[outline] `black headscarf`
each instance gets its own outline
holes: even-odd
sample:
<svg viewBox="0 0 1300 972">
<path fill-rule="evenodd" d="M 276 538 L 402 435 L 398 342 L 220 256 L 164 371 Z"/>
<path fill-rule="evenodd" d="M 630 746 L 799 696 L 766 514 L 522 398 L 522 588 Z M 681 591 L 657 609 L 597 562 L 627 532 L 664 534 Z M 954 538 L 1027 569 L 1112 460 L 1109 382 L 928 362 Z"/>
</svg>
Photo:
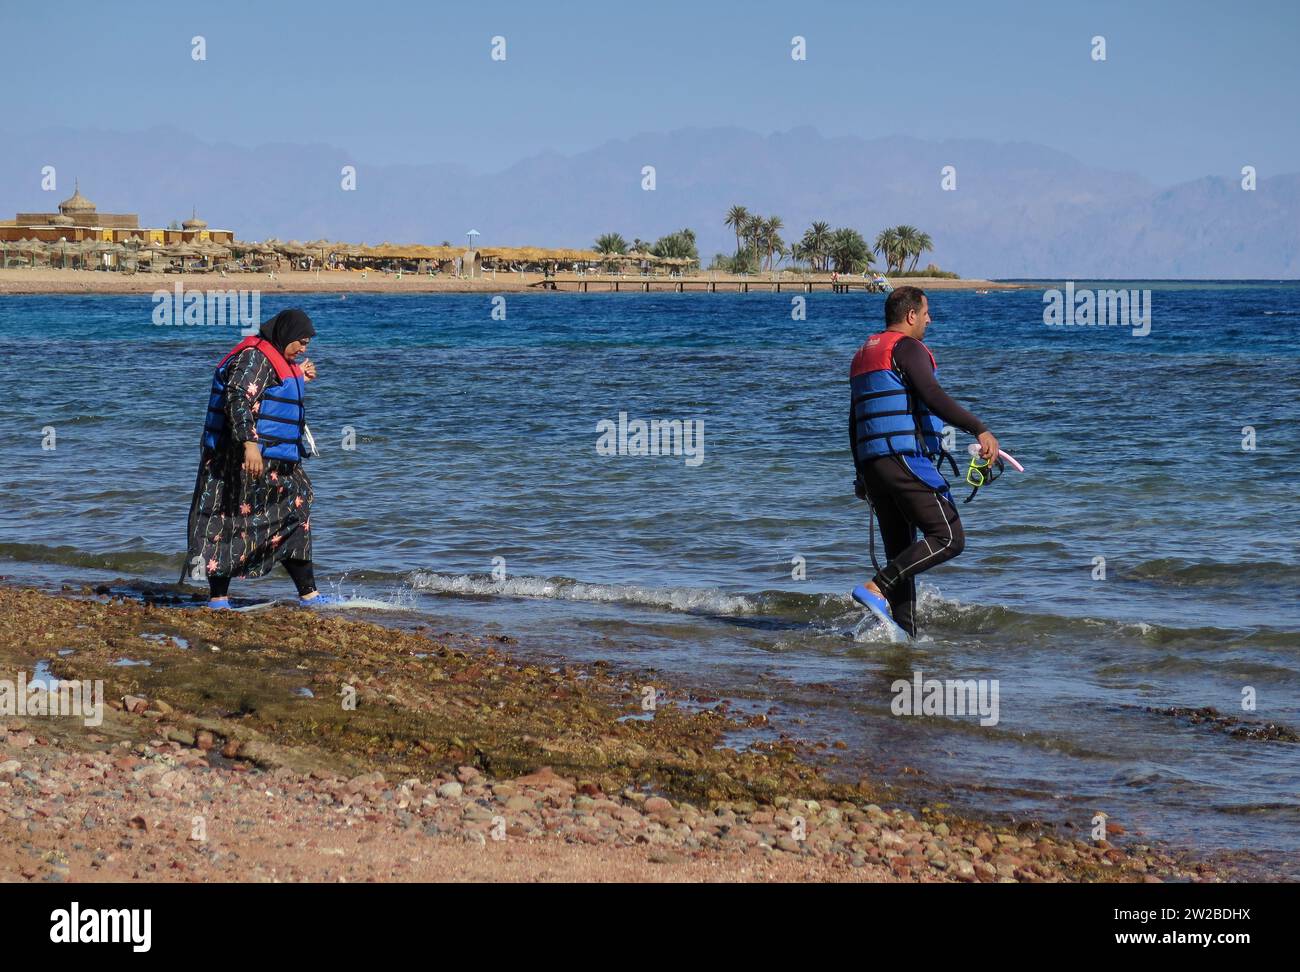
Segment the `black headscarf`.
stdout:
<svg viewBox="0 0 1300 972">
<path fill-rule="evenodd" d="M 259 336 L 270 342 L 283 355 L 286 351 L 287 346 L 295 341 L 314 336 L 316 332 L 308 315 L 300 309 L 295 308 L 282 311 L 261 325 Z"/>
</svg>

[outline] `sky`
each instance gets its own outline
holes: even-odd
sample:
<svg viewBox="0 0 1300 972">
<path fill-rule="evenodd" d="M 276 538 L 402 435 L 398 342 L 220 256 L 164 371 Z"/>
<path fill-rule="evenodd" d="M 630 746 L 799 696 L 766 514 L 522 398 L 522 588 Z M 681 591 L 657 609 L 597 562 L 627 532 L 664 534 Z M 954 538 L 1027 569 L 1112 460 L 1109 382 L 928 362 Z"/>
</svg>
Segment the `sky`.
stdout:
<svg viewBox="0 0 1300 972">
<path fill-rule="evenodd" d="M 34 4 L 0 0 L 0 35 L 6 55 L 6 94 L 0 133 L 61 126 L 129 131 L 169 124 L 209 140 L 252 147 L 273 142 L 329 143 L 370 164 L 450 162 L 488 173 L 540 152 L 572 153 L 644 132 L 731 125 L 767 133 L 810 124 L 826 135 L 903 135 L 1038 143 L 1068 152 L 1085 163 L 1139 173 L 1161 187 L 1211 174 L 1237 178 L 1243 164 L 1255 165 L 1261 177 L 1300 170 L 1300 126 L 1294 122 L 1300 85 L 1300 4 L 1294 0 L 1070 2 L 788 2 L 715 0 L 636 2 L 373 2 L 90 3 Z M 1106 61 L 1092 60 L 1092 37 L 1105 37 Z M 790 57 L 795 35 L 806 39 L 806 61 Z M 206 61 L 191 57 L 194 36 L 206 40 Z M 505 37 L 505 60 L 491 59 L 494 36 Z"/>
</svg>

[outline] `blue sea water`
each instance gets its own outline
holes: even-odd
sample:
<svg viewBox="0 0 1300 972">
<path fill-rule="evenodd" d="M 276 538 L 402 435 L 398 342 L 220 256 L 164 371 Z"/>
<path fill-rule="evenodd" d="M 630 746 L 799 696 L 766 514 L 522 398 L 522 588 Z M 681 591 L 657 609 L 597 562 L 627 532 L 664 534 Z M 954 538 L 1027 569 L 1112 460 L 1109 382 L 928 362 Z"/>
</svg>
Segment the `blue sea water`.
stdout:
<svg viewBox="0 0 1300 972">
<path fill-rule="evenodd" d="M 1151 334 L 1136 338 L 1128 327 L 1045 326 L 1042 290 L 934 293 L 929 343 L 946 387 L 986 421 L 1027 472 L 1010 472 L 963 508 L 967 552 L 923 577 L 920 640 L 891 646 L 864 629 L 846 591 L 869 575 L 866 505 L 854 499 L 847 445 L 847 369 L 855 348 L 879 326 L 882 296 L 806 294 L 806 320 L 792 319 L 792 294 L 505 294 L 506 319 L 493 319 L 491 295 L 264 297 L 263 316 L 296 304 L 317 322 L 307 416 L 323 455 L 312 460 L 317 573 L 342 589 L 446 626 L 516 635 L 524 649 L 648 668 L 774 715 L 774 730 L 848 746 L 833 752 L 836 772 L 906 777 L 964 807 L 1087 829 L 1100 810 L 1149 842 L 1264 852 L 1286 874 L 1300 864 L 1300 744 L 1249 739 L 1153 709 L 1212 706 L 1225 716 L 1300 729 L 1300 524 L 1294 492 L 1300 412 L 1300 284 L 1153 283 Z M 239 336 L 230 327 L 155 327 L 148 296 L 31 296 L 0 299 L 0 572 L 29 581 L 124 578 L 171 583 L 179 575 L 210 369 Z M 999 680 L 1000 718 L 894 716 L 892 683 L 923 677 Z M 599 454 L 599 425 L 620 415 L 703 422 L 703 458 Z M 238 583 L 234 593 L 289 594 L 287 577 Z"/>
</svg>

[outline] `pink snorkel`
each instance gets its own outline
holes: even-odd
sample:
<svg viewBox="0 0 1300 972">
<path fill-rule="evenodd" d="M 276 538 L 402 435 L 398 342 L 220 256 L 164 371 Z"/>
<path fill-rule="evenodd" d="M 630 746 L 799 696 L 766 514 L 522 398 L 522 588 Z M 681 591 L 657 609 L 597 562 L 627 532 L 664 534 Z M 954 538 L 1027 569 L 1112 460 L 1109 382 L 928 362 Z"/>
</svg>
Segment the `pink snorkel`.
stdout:
<svg viewBox="0 0 1300 972">
<path fill-rule="evenodd" d="M 999 448 L 998 455 L 1008 463 L 1018 472 L 1025 472 L 1024 468 L 1013 456 Z M 971 443 L 968 447 L 968 454 L 974 457 L 978 457 L 981 449 L 978 443 Z"/>
</svg>

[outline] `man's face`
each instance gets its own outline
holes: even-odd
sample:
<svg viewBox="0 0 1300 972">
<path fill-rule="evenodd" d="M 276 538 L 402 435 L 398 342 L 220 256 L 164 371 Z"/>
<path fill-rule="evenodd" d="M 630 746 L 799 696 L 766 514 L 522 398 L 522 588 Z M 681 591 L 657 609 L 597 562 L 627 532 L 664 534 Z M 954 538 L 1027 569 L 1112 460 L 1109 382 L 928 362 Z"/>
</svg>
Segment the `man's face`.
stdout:
<svg viewBox="0 0 1300 972">
<path fill-rule="evenodd" d="M 922 340 L 927 328 L 931 321 L 928 306 L 928 297 L 923 295 L 920 310 L 909 313 L 909 321 L 912 325 L 914 330 L 916 339 Z"/>
</svg>

